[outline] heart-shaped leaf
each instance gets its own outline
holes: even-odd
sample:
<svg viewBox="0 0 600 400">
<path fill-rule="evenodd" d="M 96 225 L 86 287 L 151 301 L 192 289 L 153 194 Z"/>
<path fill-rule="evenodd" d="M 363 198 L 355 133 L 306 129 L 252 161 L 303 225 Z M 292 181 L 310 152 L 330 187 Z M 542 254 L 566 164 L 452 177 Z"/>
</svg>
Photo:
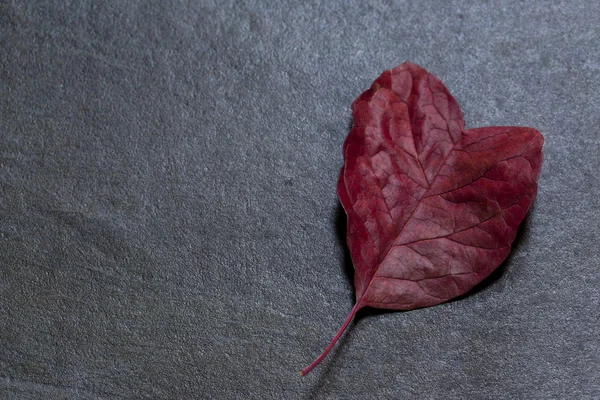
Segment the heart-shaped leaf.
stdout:
<svg viewBox="0 0 600 400">
<path fill-rule="evenodd" d="M 369 307 L 397 310 L 408 310 L 436 305 L 467 292 L 499 266 L 508 255 L 519 225 L 528 211 L 535 197 L 541 168 L 543 137 L 536 129 L 521 127 L 489 127 L 465 130 L 460 107 L 439 79 L 417 65 L 406 63 L 383 73 L 352 105 L 354 124 L 343 146 L 344 164 L 341 170 L 337 191 L 341 203 L 347 214 L 347 242 L 355 268 L 356 304 L 330 344 L 314 363 L 300 372 L 306 375 L 326 356 L 359 309 Z"/>
</svg>

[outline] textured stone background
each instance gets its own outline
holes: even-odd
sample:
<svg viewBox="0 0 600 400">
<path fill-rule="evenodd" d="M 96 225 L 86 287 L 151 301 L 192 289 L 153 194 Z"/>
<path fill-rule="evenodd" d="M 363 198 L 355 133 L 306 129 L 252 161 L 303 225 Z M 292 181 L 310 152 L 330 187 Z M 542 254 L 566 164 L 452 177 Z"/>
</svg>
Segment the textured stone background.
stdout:
<svg viewBox="0 0 600 400">
<path fill-rule="evenodd" d="M 596 1 L 474 1 L 236 2 L 197 1 L 128 2 L 1 1 L 0 6 L 0 399 L 186 399 L 341 399 L 599 399 L 600 391 L 600 9 Z M 462 106 L 468 127 L 491 125 L 531 125 L 545 134 L 545 160 L 537 200 L 509 260 L 474 293 L 456 302 L 405 313 L 362 313 L 323 364 L 303 379 L 296 374 L 323 350 L 352 307 L 351 264 L 345 253 L 343 220 L 335 193 L 342 143 L 351 124 L 350 103 L 384 70 L 408 60 L 418 63 L 442 79 Z"/>
</svg>

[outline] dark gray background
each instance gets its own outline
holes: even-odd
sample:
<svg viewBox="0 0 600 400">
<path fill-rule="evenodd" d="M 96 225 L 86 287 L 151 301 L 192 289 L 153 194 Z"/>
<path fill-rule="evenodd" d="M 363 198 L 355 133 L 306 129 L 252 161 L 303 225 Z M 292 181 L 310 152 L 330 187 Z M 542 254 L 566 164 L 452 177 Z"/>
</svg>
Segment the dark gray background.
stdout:
<svg viewBox="0 0 600 400">
<path fill-rule="evenodd" d="M 0 397 L 4 399 L 122 398 L 323 399 L 600 399 L 600 183 L 600 8 L 596 1 L 526 2 L 504 1 L 286 3 L 282 2 L 40 2 L 2 1 L 0 9 Z M 471 295 L 445 305 L 403 313 L 363 312 L 322 365 L 302 379 L 297 372 L 321 353 L 352 307 L 351 265 L 344 250 L 344 220 L 335 193 L 342 144 L 351 124 L 350 104 L 382 71 L 408 60 L 419 64 L 441 78 L 461 104 L 468 126 L 519 125 L 536 127 L 545 135 L 545 160 L 536 202 L 509 260 Z"/>
</svg>

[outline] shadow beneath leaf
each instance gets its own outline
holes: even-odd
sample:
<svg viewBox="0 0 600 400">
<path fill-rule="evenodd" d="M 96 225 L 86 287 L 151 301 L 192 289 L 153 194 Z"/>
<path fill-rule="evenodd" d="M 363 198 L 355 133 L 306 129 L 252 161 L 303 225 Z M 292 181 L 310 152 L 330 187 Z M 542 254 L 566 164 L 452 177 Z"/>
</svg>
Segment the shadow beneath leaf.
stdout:
<svg viewBox="0 0 600 400">
<path fill-rule="evenodd" d="M 354 125 L 354 119 L 352 118 L 350 118 L 348 122 L 347 129 L 347 130 L 349 133 L 352 129 Z"/>
<path fill-rule="evenodd" d="M 346 243 L 346 232 L 347 234 L 346 225 L 347 221 L 346 214 L 340 202 L 338 202 L 334 212 L 334 221 L 337 240 L 343 252 L 341 261 L 343 270 L 350 286 L 354 288 L 354 268 L 349 249 Z M 355 301 L 354 295 L 352 290 L 352 300 Z"/>
</svg>

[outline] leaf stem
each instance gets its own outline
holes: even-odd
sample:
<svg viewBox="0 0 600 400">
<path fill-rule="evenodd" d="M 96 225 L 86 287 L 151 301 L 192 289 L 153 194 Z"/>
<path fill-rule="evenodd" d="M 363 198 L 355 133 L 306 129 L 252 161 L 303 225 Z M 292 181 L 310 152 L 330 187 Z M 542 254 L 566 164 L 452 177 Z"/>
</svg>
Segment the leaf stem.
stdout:
<svg viewBox="0 0 600 400">
<path fill-rule="evenodd" d="M 353 318 L 355 314 L 359 307 L 359 302 L 357 302 L 352 309 L 348 316 L 335 336 L 327 347 L 321 355 L 311 364 L 307 367 L 300 371 L 299 374 L 302 376 L 306 375 L 324 359 L 333 347 L 344 331 Z"/>
</svg>

